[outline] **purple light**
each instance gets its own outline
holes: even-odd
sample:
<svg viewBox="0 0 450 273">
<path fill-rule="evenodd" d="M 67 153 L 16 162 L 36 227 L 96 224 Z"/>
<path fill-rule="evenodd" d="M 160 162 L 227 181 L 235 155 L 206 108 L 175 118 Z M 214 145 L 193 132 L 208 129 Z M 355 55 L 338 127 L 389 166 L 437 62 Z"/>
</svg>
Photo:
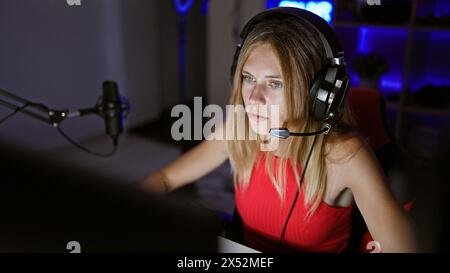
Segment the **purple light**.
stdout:
<svg viewBox="0 0 450 273">
<path fill-rule="evenodd" d="M 174 4 L 178 13 L 180 14 L 184 14 L 188 12 L 191 7 L 192 7 L 194 0 L 185 0 L 187 1 L 179 0 L 174 0 Z"/>
</svg>

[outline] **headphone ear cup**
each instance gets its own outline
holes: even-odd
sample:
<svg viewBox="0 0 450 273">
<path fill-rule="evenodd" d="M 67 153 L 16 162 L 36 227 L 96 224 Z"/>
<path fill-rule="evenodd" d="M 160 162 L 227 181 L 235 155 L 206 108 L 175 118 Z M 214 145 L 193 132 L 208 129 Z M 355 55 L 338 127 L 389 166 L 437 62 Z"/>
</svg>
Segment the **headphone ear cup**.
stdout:
<svg viewBox="0 0 450 273">
<path fill-rule="evenodd" d="M 319 96 L 323 96 L 324 91 L 324 87 L 325 77 L 327 73 L 327 69 L 322 69 L 318 74 L 313 81 L 310 88 L 309 95 L 310 95 L 309 100 L 309 110 L 315 119 L 319 121 L 323 121 L 326 117 L 326 112 L 329 106 L 324 104 L 326 103 L 320 99 Z"/>
<path fill-rule="evenodd" d="M 348 93 L 349 85 L 349 77 L 347 74 L 343 74 L 345 75 L 341 79 L 337 79 L 342 81 L 341 86 L 334 96 L 334 98 L 331 104 L 330 108 L 330 112 L 335 114 L 335 118 L 339 119 L 342 113 L 342 107 L 344 104 L 346 97 Z"/>
</svg>

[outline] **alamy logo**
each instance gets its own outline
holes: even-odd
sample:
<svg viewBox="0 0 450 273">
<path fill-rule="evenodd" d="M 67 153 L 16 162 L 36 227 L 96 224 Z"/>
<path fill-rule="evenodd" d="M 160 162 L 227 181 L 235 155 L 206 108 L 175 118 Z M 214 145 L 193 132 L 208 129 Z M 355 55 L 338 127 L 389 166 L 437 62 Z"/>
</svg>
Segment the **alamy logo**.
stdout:
<svg viewBox="0 0 450 273">
<path fill-rule="evenodd" d="M 67 4 L 70 6 L 81 6 L 81 0 L 66 0 Z"/>
<path fill-rule="evenodd" d="M 66 249 L 71 251 L 69 252 L 71 253 L 81 253 L 81 246 L 79 242 L 77 241 L 71 241 L 67 243 Z"/>
<path fill-rule="evenodd" d="M 380 253 L 382 252 L 381 248 L 381 244 L 377 241 L 371 241 L 367 243 L 366 249 L 371 251 L 369 252 L 371 253 Z"/>
<path fill-rule="evenodd" d="M 202 140 L 203 138 L 207 140 L 256 140 L 263 138 L 265 139 L 261 144 L 261 150 L 266 151 L 273 151 L 278 148 L 279 139 L 275 137 L 270 137 L 269 132 L 270 128 L 277 128 L 281 127 L 279 105 L 248 105 L 244 107 L 243 105 L 226 105 L 225 113 L 219 105 L 209 105 L 203 107 L 202 97 L 194 97 L 194 112 L 186 105 L 180 104 L 173 107 L 170 116 L 179 118 L 172 124 L 171 133 L 172 139 L 176 141 L 185 140 Z M 222 134 L 216 134 L 215 130 L 225 124 Z M 203 118 L 210 118 L 204 125 Z M 224 124 L 224 117 L 226 117 Z"/>
<path fill-rule="evenodd" d="M 378 6 L 381 5 L 381 0 L 367 0 L 367 4 L 371 6 L 376 5 Z"/>
</svg>

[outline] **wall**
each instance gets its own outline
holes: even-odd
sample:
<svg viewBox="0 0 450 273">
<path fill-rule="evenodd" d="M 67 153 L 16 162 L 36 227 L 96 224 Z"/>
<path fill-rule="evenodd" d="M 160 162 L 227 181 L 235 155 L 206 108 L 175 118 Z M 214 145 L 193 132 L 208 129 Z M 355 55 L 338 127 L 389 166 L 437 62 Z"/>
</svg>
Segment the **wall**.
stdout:
<svg viewBox="0 0 450 273">
<path fill-rule="evenodd" d="M 234 53 L 237 43 L 239 43 L 238 34 L 247 21 L 252 17 L 265 9 L 265 0 L 251 0 L 241 1 L 237 0 L 225 1 L 219 1 L 211 0 L 208 19 L 207 40 L 208 48 L 207 79 L 207 91 L 209 103 L 223 106 L 227 104 L 231 86 L 230 81 L 230 69 Z"/>
<path fill-rule="evenodd" d="M 179 41 L 178 22 L 179 18 L 171 0 L 160 0 L 158 3 L 158 19 L 160 26 L 158 39 L 161 59 L 159 64 L 161 84 L 162 108 L 166 110 L 170 110 L 175 105 L 180 103 L 179 88 L 180 80 L 178 68 L 179 54 L 178 49 Z M 194 96 L 206 96 L 206 81 L 205 77 L 206 71 L 206 23 L 207 19 L 200 11 L 201 1 L 196 1 L 187 15 L 186 34 L 186 90 L 188 103 L 193 101 Z"/>
<path fill-rule="evenodd" d="M 159 112 L 160 100 L 159 60 L 158 47 L 154 41 L 158 34 L 156 1 L 126 0 L 126 6 L 124 1 L 112 0 L 81 1 L 81 6 L 68 6 L 65 0 L 43 0 L 39 1 L 17 0 L 1 0 L 0 6 L 0 87 L 30 100 L 44 103 L 50 107 L 75 109 L 94 105 L 101 92 L 101 85 L 104 80 L 110 79 L 118 82 L 121 94 L 129 97 L 133 108 L 126 125 L 130 127 L 156 117 Z M 67 144 L 53 128 L 20 114 L 0 126 L 0 137 L 36 149 L 45 149 Z M 104 134 L 104 123 L 99 117 L 88 117 L 65 121 L 64 128 L 73 138 L 82 139 Z M 10 110 L 0 107 L 0 117 L 8 114 Z"/>
<path fill-rule="evenodd" d="M 65 0 L 46 0 L 38 1 L 16 0 L 1 0 L 0 8 L 0 87 L 30 100 L 42 102 L 54 108 L 76 109 L 93 105 L 101 93 L 101 84 L 105 79 L 117 80 L 121 94 L 130 98 L 132 110 L 126 122 L 127 129 L 158 118 L 162 110 L 179 103 L 178 90 L 178 39 L 177 16 L 170 1 L 112 0 L 81 1 L 80 7 L 69 7 Z M 199 0 L 189 13 L 187 31 L 187 84 L 188 98 L 203 96 L 210 103 L 225 105 L 229 95 L 229 71 L 238 33 L 244 24 L 251 16 L 264 9 L 265 0 L 229 1 L 210 0 L 208 16 L 200 15 Z M 35 149 L 46 149 L 68 144 L 52 127 L 20 114 L 0 126 L 0 136 Z M 81 140 L 103 134 L 105 126 L 100 118 L 93 116 L 66 121 L 63 127 L 74 139 Z M 0 117 L 10 113 L 8 109 L 0 107 Z"/>
</svg>

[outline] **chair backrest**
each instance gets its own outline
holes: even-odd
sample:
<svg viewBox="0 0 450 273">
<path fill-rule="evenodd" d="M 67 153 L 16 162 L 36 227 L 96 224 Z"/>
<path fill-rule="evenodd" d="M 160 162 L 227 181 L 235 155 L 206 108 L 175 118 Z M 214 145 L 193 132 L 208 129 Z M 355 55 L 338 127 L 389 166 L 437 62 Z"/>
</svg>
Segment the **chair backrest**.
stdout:
<svg viewBox="0 0 450 273">
<path fill-rule="evenodd" d="M 376 151 L 385 145 L 393 141 L 393 138 L 389 131 L 387 123 L 385 102 L 383 97 L 378 90 L 374 89 L 357 87 L 358 88 L 353 87 L 349 89 L 348 99 L 349 107 L 352 112 L 356 122 L 356 130 L 366 137 L 368 142 L 374 151 Z"/>
</svg>

